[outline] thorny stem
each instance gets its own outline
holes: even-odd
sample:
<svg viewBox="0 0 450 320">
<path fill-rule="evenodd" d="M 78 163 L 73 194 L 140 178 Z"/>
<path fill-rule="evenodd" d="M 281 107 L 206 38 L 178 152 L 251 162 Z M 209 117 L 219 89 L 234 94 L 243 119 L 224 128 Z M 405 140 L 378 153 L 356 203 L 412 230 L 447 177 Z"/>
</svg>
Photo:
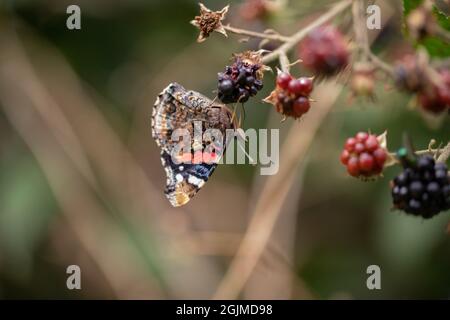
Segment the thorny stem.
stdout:
<svg viewBox="0 0 450 320">
<path fill-rule="evenodd" d="M 353 31 L 355 36 L 356 46 L 356 51 L 361 56 L 357 57 L 361 60 L 368 60 L 367 52 L 370 52 L 369 46 L 368 37 L 364 23 L 364 10 L 363 12 L 364 4 L 364 0 L 353 0 L 352 6 L 353 26 Z"/>
<path fill-rule="evenodd" d="M 263 33 L 242 29 L 233 27 L 229 25 L 226 25 L 222 27 L 227 31 L 235 34 L 248 36 L 251 37 L 264 39 L 282 42 L 286 42 L 290 41 L 290 37 L 287 37 L 274 32 L 268 33 L 270 32 L 264 33 Z"/>
<path fill-rule="evenodd" d="M 371 51 L 367 29 L 365 25 L 364 1 L 358 0 L 353 0 L 352 10 L 354 31 L 357 48 L 362 56 L 362 60 L 365 61 L 369 60 L 376 67 L 380 70 L 386 73 L 388 76 L 393 77 L 394 74 L 393 67 L 383 61 Z"/>
<path fill-rule="evenodd" d="M 346 9 L 353 3 L 353 13 L 355 32 L 359 49 L 363 55 L 364 59 L 369 60 L 377 67 L 391 77 L 393 74 L 393 68 L 388 64 L 384 62 L 371 52 L 366 29 L 363 22 L 364 20 L 364 12 L 361 5 L 363 3 L 359 0 L 342 0 L 313 22 L 291 36 L 286 36 L 276 33 L 262 33 L 233 27 L 229 25 L 224 26 L 225 30 L 232 33 L 269 40 L 284 42 L 280 47 L 263 57 L 263 63 L 269 63 L 279 58 L 279 60 L 282 71 L 289 71 L 290 66 L 287 54 L 292 48 L 314 29 L 327 22 Z"/>
<path fill-rule="evenodd" d="M 351 3 L 351 0 L 343 0 L 337 4 L 313 22 L 304 28 L 300 30 L 288 38 L 290 39 L 281 46 L 272 52 L 263 57 L 263 63 L 269 63 L 280 58 L 281 55 L 285 55 L 299 42 L 309 33 L 314 29 L 327 22 L 347 8 L 348 8 Z"/>
<path fill-rule="evenodd" d="M 279 58 L 279 60 L 282 71 L 289 72 L 290 65 L 287 53 L 311 31 L 321 25 L 327 22 L 347 8 L 352 2 L 352 0 L 342 0 L 316 20 L 307 26 L 291 36 L 284 36 L 276 32 L 266 32 L 262 33 L 244 29 L 237 28 L 230 25 L 224 25 L 223 28 L 230 33 L 268 40 L 283 42 L 283 43 L 279 48 L 263 57 L 263 63 L 269 63 Z"/>
<path fill-rule="evenodd" d="M 434 156 L 438 155 L 436 161 L 445 163 L 450 157 L 450 142 L 448 142 L 446 146 L 443 148 L 438 148 L 434 149 L 430 148 L 422 150 L 415 151 L 414 153 L 417 155 L 422 155 L 429 154 Z M 396 157 L 396 153 L 390 153 L 388 154 L 392 157 Z"/>
</svg>

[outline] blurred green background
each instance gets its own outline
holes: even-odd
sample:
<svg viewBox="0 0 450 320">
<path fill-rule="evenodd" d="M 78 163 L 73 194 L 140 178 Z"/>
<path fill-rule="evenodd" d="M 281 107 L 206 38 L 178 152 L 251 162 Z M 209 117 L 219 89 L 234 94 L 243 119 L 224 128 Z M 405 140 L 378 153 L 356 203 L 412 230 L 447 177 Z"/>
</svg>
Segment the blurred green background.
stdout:
<svg viewBox="0 0 450 320">
<path fill-rule="evenodd" d="M 220 283 L 246 230 L 263 178 L 259 177 L 259 168 L 248 165 L 224 165 L 219 167 L 203 190 L 184 208 L 171 208 L 163 193 L 165 179 L 157 148 L 151 137 L 150 116 L 155 97 L 169 83 L 174 81 L 213 98 L 217 75 L 229 61 L 231 53 L 257 48 L 258 40 L 240 43 L 234 34 L 227 38 L 215 33 L 202 44 L 196 44 L 197 30 L 188 23 L 198 12 L 197 1 L 117 1 L 28 1 L 1 1 L 0 11 L 0 298 L 121 298 L 126 299 L 211 298 Z M 450 238 L 446 231 L 450 216 L 447 211 L 430 220 L 414 218 L 392 210 L 388 182 L 399 170 L 398 166 L 387 169 L 384 177 L 374 182 L 360 182 L 348 176 L 339 161 L 340 151 L 346 138 L 361 130 L 377 133 L 388 131 L 388 147 L 394 150 L 400 146 L 402 133 L 409 132 L 418 148 L 425 149 L 432 138 L 446 143 L 450 136 L 449 117 L 438 124 L 414 110 L 411 96 L 399 92 L 380 75 L 377 85 L 375 102 L 351 96 L 345 87 L 317 132 L 298 170 L 291 173 L 298 176 L 291 188 L 267 247 L 238 298 L 262 298 L 325 299 L 334 298 L 367 299 L 450 298 Z M 290 1 L 287 8 L 264 20 L 246 21 L 239 14 L 240 1 L 232 1 L 228 19 L 233 25 L 261 31 L 271 28 L 290 35 L 334 1 L 311 1 Z M 280 128 L 282 140 L 293 126 L 302 140 L 302 129 L 309 117 L 280 123 L 281 117 L 271 106 L 259 101 L 273 89 L 274 77 L 269 73 L 264 77 L 265 89 L 246 104 L 245 128 Z M 379 1 L 388 16 L 373 47 L 375 52 L 389 62 L 411 49 L 401 30 L 401 2 Z M 66 289 L 66 267 L 73 264 L 79 265 L 82 273 L 82 290 Z M 382 290 L 368 290 L 366 268 L 373 264 L 379 265 L 382 273 Z M 68 30 L 66 9 L 72 3 L 81 7 L 81 30 Z M 334 20 L 351 39 L 350 14 L 348 10 Z M 204 0 L 206 6 L 218 10 L 229 2 Z M 343 75 L 336 81 L 336 86 L 346 85 L 349 75 Z M 305 74 L 300 65 L 293 68 L 293 74 Z M 319 102 L 322 96 L 312 95 Z"/>
</svg>

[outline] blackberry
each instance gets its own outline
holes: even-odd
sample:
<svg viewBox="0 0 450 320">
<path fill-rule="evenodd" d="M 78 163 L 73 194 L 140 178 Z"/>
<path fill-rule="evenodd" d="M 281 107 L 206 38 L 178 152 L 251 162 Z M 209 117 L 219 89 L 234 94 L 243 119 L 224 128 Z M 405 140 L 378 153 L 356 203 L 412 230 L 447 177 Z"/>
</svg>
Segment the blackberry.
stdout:
<svg viewBox="0 0 450 320">
<path fill-rule="evenodd" d="M 297 79 L 288 73 L 279 71 L 276 81 L 276 89 L 266 98 L 262 101 L 275 105 L 276 111 L 287 117 L 299 118 L 308 112 L 311 106 L 309 96 L 313 89 L 313 78 L 301 77 Z"/>
<path fill-rule="evenodd" d="M 421 57 L 414 55 L 410 54 L 404 56 L 401 60 L 397 61 L 394 68 L 394 78 L 396 86 L 401 89 L 406 91 L 413 92 L 418 92 L 422 91 L 426 85 L 423 81 L 426 79 L 425 75 L 424 64 L 421 60 Z"/>
<path fill-rule="evenodd" d="M 447 165 L 443 163 L 436 163 L 433 157 L 429 155 L 419 156 L 415 161 L 406 161 L 404 158 L 402 162 L 404 169 L 391 183 L 392 188 L 391 190 L 394 206 L 396 208 L 402 210 L 408 214 L 430 218 L 436 215 L 440 212 L 450 209 L 450 177 L 448 173 Z"/>
<path fill-rule="evenodd" d="M 355 136 L 347 139 L 340 157 L 341 163 L 346 166 L 349 174 L 354 177 L 366 178 L 380 175 L 384 167 L 387 157 L 387 151 L 380 143 L 377 136 L 364 132 L 358 132 Z"/>
<path fill-rule="evenodd" d="M 330 25 L 326 25 L 314 29 L 299 45 L 299 55 L 306 67 L 312 71 L 319 77 L 328 76 L 332 76 L 343 70 L 348 64 L 350 56 L 348 48 L 344 37 L 339 30 Z"/>
<path fill-rule="evenodd" d="M 239 102 L 243 103 L 247 102 L 250 97 L 254 96 L 263 88 L 262 77 L 262 72 L 265 66 L 260 61 L 260 56 L 254 52 L 247 52 L 240 55 L 236 55 L 234 63 L 230 66 L 226 67 L 224 72 L 218 73 L 218 96 L 219 100 L 226 104 Z"/>
</svg>

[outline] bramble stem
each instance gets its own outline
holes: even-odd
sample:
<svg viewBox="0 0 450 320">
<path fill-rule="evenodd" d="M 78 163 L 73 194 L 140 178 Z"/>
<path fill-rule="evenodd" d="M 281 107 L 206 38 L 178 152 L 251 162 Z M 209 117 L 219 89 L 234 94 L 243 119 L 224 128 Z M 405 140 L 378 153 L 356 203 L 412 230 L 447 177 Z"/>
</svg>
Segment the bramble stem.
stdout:
<svg viewBox="0 0 450 320">
<path fill-rule="evenodd" d="M 386 73 L 388 76 L 393 77 L 394 77 L 394 68 L 390 65 L 387 63 L 383 61 L 377 56 L 370 51 L 370 47 L 369 49 L 368 56 L 373 65 L 374 65 L 379 69 Z"/>
<path fill-rule="evenodd" d="M 283 72 L 287 72 L 288 74 L 290 67 L 290 63 L 286 53 L 282 52 L 279 56 L 280 67 Z"/>
<path fill-rule="evenodd" d="M 285 55 L 299 42 L 314 29 L 327 22 L 350 6 L 352 2 L 351 0 L 343 0 L 337 4 L 313 22 L 307 26 L 291 36 L 284 44 L 272 52 L 263 57 L 263 63 L 269 63 L 279 58 L 283 54 Z"/>
<path fill-rule="evenodd" d="M 229 25 L 223 26 L 223 27 L 227 32 L 234 33 L 234 34 L 243 35 L 251 37 L 264 39 L 282 42 L 286 42 L 290 41 L 290 37 L 288 37 L 281 35 L 277 33 L 263 33 L 242 29 L 233 27 Z"/>
<path fill-rule="evenodd" d="M 434 155 L 440 154 L 439 155 L 437 159 L 436 162 L 446 162 L 450 157 L 450 142 L 448 142 L 446 146 L 443 148 L 437 148 L 433 149 L 429 148 L 429 149 L 420 150 L 413 152 L 417 155 L 423 155 L 427 154 Z M 392 152 L 388 154 L 392 157 L 396 157 L 396 153 Z"/>
<path fill-rule="evenodd" d="M 367 28 L 364 22 L 365 21 L 364 2 L 360 0 L 353 0 L 352 10 L 354 31 L 355 35 L 356 47 L 360 52 L 362 56 L 361 59 L 366 61 L 368 60 L 376 67 L 380 70 L 386 73 L 388 76 L 393 77 L 394 74 L 393 67 L 383 61 L 371 51 L 368 34 L 367 33 Z"/>
</svg>

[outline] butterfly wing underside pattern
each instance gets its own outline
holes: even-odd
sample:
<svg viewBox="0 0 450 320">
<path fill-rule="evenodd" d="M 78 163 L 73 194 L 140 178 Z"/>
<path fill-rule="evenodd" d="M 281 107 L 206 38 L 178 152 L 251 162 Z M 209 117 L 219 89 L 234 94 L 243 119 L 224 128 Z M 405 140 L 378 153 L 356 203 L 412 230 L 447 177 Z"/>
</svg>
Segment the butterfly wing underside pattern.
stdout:
<svg viewBox="0 0 450 320">
<path fill-rule="evenodd" d="M 197 143 L 193 137 L 194 132 L 193 125 L 194 121 L 202 121 L 202 129 L 217 129 L 221 131 L 223 137 L 226 137 L 226 129 L 235 129 L 231 111 L 225 105 L 214 102 L 197 92 L 187 90 L 177 83 L 170 83 L 158 96 L 153 108 L 152 119 L 152 136 L 161 150 L 161 161 L 166 173 L 166 182 L 165 193 L 170 203 L 175 207 L 181 206 L 187 203 L 200 189 L 204 185 L 215 169 L 220 158 L 219 156 L 214 162 L 184 163 L 180 161 L 174 161 L 178 156 L 174 151 L 176 144 L 184 143 L 184 141 L 172 141 L 172 133 L 177 129 L 187 129 L 191 136 L 191 150 L 201 150 L 204 146 Z"/>
</svg>

